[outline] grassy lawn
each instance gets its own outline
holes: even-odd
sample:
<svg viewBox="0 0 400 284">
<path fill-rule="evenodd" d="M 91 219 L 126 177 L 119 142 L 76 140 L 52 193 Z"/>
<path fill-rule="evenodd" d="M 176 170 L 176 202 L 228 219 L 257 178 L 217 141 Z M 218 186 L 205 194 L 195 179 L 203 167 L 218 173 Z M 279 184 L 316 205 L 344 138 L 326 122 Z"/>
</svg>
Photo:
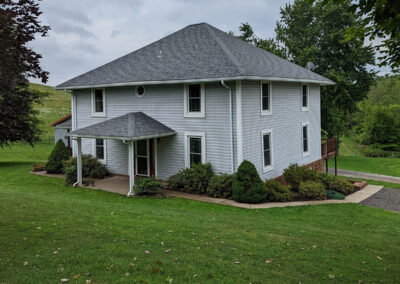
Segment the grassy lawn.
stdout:
<svg viewBox="0 0 400 284">
<path fill-rule="evenodd" d="M 341 138 L 341 141 L 339 149 L 339 155 L 342 156 L 359 157 L 363 157 L 362 149 L 360 144 L 354 139 L 353 138 L 344 136 L 344 137 Z"/>
<path fill-rule="evenodd" d="M 344 179 L 359 180 L 363 180 L 368 182 L 368 184 L 375 185 L 379 185 L 387 188 L 391 188 L 400 189 L 400 184 L 396 183 L 392 183 L 380 181 L 365 179 L 355 178 L 351 178 L 342 176 L 338 176 L 338 178 Z"/>
<path fill-rule="evenodd" d="M 354 204 L 328 205 L 252 210 L 210 204 L 175 198 L 129 198 L 111 193 L 66 187 L 63 180 L 29 175 L 32 162 L 45 160 L 50 149 L 49 145 L 42 145 L 33 150 L 21 144 L 11 149 L 0 150 L 0 283 L 59 283 L 62 278 L 68 278 L 70 283 L 85 283 L 85 279 L 91 279 L 92 283 L 125 283 L 129 282 L 156 283 L 214 282 L 229 283 L 300 283 L 330 282 L 345 283 L 358 283 L 360 279 L 366 283 L 399 283 L 400 276 L 400 214 Z"/>
<path fill-rule="evenodd" d="M 53 87 L 44 85 L 31 83 L 30 88 L 41 92 L 50 94 L 44 98 L 41 104 L 36 105 L 35 109 L 39 111 L 38 117 L 41 121 L 40 125 L 40 129 L 43 131 L 42 140 L 48 139 L 48 136 L 54 137 L 53 129 L 50 124 L 65 116 L 71 112 L 71 95 L 66 92 L 58 90 L 54 90 Z"/>
<path fill-rule="evenodd" d="M 400 177 L 400 159 L 384 158 L 355 157 L 339 156 L 338 159 L 338 168 L 341 169 L 351 170 L 363 172 L 379 174 Z M 329 167 L 334 167 L 334 161 L 332 157 L 329 162 Z"/>
</svg>

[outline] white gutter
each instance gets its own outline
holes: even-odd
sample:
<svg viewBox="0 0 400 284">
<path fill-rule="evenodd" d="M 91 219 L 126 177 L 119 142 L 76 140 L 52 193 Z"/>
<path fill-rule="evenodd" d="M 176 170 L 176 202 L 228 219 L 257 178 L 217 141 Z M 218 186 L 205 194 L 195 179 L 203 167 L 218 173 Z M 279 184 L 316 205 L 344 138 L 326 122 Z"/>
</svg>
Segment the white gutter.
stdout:
<svg viewBox="0 0 400 284">
<path fill-rule="evenodd" d="M 233 149 L 233 126 L 232 119 L 233 121 L 232 106 L 233 108 L 232 99 L 232 89 L 227 85 L 225 83 L 222 79 L 221 81 L 221 85 L 225 87 L 229 92 L 229 104 L 230 130 L 230 139 L 231 161 L 231 165 L 232 175 L 234 172 L 234 161 L 233 154 L 234 156 Z"/>
<path fill-rule="evenodd" d="M 189 83 L 202 82 L 208 82 L 242 80 L 258 80 L 273 81 L 290 82 L 309 83 L 313 83 L 323 85 L 334 85 L 335 83 L 331 81 L 327 81 L 308 79 L 300 79 L 290 78 L 278 77 L 246 76 L 237 76 L 235 77 L 224 77 L 216 78 L 194 79 L 170 80 L 147 81 L 129 82 L 112 83 L 106 84 L 90 85 L 59 87 L 55 87 L 56 90 L 67 90 L 80 89 L 93 88 L 116 87 L 129 86 L 146 85 L 169 84 Z"/>
<path fill-rule="evenodd" d="M 175 135 L 177 133 L 175 132 L 170 132 L 168 133 L 143 136 L 137 138 L 121 137 L 104 136 L 100 135 L 84 135 L 69 133 L 68 133 L 64 136 L 74 137 L 79 138 L 77 137 L 83 138 L 100 139 L 113 140 L 132 141 L 136 141 L 146 139 L 158 138 Z"/>
</svg>

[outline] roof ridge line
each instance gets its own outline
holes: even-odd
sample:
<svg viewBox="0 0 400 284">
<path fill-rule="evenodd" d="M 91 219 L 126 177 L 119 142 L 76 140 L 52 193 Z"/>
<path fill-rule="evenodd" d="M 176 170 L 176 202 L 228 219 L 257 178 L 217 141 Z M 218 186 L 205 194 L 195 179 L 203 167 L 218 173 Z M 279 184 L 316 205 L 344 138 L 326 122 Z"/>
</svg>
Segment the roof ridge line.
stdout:
<svg viewBox="0 0 400 284">
<path fill-rule="evenodd" d="M 225 54 L 241 75 L 246 75 L 243 69 L 240 64 L 230 51 L 222 41 L 219 37 L 217 37 L 215 33 L 210 27 L 208 24 L 205 24 L 205 25 L 211 36 L 215 38 L 216 41 L 221 48 Z"/>
</svg>

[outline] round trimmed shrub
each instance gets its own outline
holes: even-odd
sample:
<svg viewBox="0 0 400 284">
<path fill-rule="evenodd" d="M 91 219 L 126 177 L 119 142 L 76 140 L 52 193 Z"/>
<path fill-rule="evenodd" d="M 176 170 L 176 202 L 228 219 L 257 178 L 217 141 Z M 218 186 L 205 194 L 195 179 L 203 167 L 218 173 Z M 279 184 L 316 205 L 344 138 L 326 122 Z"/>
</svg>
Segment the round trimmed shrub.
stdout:
<svg viewBox="0 0 400 284">
<path fill-rule="evenodd" d="M 326 193 L 324 185 L 321 182 L 317 181 L 306 181 L 301 183 L 299 187 L 299 194 L 304 198 L 314 200 L 322 200 L 326 199 Z"/>
<path fill-rule="evenodd" d="M 180 170 L 179 172 L 169 177 L 167 182 L 169 190 L 170 189 L 180 189 L 184 187 L 184 171 L 186 170 Z"/>
<path fill-rule="evenodd" d="M 156 193 L 157 191 L 162 189 L 163 185 L 161 181 L 156 178 L 155 176 L 152 176 L 148 178 L 142 177 L 137 179 L 135 185 L 134 190 L 136 194 L 141 195 L 147 195 Z"/>
<path fill-rule="evenodd" d="M 283 174 L 284 180 L 290 185 L 292 190 L 298 193 L 300 184 L 303 180 L 303 176 L 304 172 L 305 169 L 297 164 L 291 164 L 284 170 Z"/>
<path fill-rule="evenodd" d="M 52 174 L 58 174 L 63 173 L 63 162 L 69 159 L 70 157 L 69 151 L 61 139 L 59 139 L 48 158 L 48 162 L 46 163 L 45 168 L 46 172 Z"/>
<path fill-rule="evenodd" d="M 327 191 L 328 190 L 330 189 L 330 184 L 335 181 L 336 178 L 333 176 L 326 173 L 319 173 L 319 181 L 323 183 Z"/>
<path fill-rule="evenodd" d="M 101 179 L 108 175 L 108 172 L 105 166 L 95 157 L 91 155 L 86 154 L 82 156 L 82 178 L 88 178 L 86 177 L 92 178 Z M 77 180 L 77 161 L 76 157 L 73 157 L 68 160 L 64 162 L 64 169 L 65 177 L 67 184 L 74 184 Z"/>
<path fill-rule="evenodd" d="M 332 199 L 341 200 L 345 199 L 345 196 L 342 194 L 336 191 L 332 190 L 326 190 L 326 195 L 327 199 Z"/>
<path fill-rule="evenodd" d="M 209 184 L 207 190 L 207 194 L 213 197 L 222 198 L 231 198 L 232 196 L 232 185 L 235 178 L 235 176 L 230 174 L 223 174 L 219 175 L 215 175 L 210 179 Z"/>
<path fill-rule="evenodd" d="M 292 195 L 290 191 L 288 186 L 283 185 L 278 181 L 274 179 L 270 179 L 265 181 L 265 185 L 267 193 L 267 197 L 269 201 L 273 201 L 282 202 L 289 201 L 292 199 Z"/>
<path fill-rule="evenodd" d="M 333 190 L 343 194 L 346 195 L 353 193 L 354 189 L 353 184 L 345 180 L 344 180 L 336 178 L 330 182 L 329 187 L 330 190 Z"/>
<path fill-rule="evenodd" d="M 259 176 L 257 171 L 255 167 L 250 161 L 244 160 L 240 165 L 236 174 L 232 187 L 233 192 L 232 197 L 235 201 L 246 203 L 259 203 L 267 201 L 267 192 L 265 186 L 263 182 Z"/>
</svg>

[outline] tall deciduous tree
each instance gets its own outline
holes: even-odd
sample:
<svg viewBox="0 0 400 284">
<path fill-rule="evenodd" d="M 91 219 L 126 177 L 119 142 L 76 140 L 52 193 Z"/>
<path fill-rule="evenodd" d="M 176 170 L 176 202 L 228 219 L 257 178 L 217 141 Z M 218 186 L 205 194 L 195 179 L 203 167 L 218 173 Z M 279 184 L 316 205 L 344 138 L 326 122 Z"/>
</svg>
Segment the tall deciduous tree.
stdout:
<svg viewBox="0 0 400 284">
<path fill-rule="evenodd" d="M 321 89 L 322 128 L 327 132 L 329 136 L 340 137 L 348 127 L 352 113 L 357 109 L 356 103 L 366 97 L 369 89 L 374 80 L 375 73 L 368 70 L 368 64 L 374 64 L 374 51 L 372 47 L 364 45 L 364 39 L 359 37 L 347 40 L 345 30 L 361 24 L 361 19 L 350 10 L 351 2 L 347 0 L 340 3 L 323 3 L 319 0 L 313 4 L 306 0 L 295 0 L 293 4 L 287 4 L 281 11 L 281 18 L 277 23 L 276 29 L 277 39 L 285 45 L 290 60 L 302 66 L 306 66 L 307 62 L 313 62 L 317 67 L 315 72 L 329 78 L 335 82 L 334 86 L 326 87 Z"/>
<path fill-rule="evenodd" d="M 40 12 L 38 3 L 32 0 L 1 0 L 0 3 L 0 147 L 18 141 L 26 141 L 32 145 L 38 138 L 39 133 L 38 124 L 38 120 L 35 115 L 33 104 L 40 101 L 41 94 L 28 90 L 29 78 L 39 78 L 45 84 L 48 78 L 48 72 L 42 70 L 40 66 L 40 60 L 41 56 L 32 50 L 28 45 L 37 35 L 45 37 L 50 27 L 42 25 L 38 19 Z"/>
</svg>

